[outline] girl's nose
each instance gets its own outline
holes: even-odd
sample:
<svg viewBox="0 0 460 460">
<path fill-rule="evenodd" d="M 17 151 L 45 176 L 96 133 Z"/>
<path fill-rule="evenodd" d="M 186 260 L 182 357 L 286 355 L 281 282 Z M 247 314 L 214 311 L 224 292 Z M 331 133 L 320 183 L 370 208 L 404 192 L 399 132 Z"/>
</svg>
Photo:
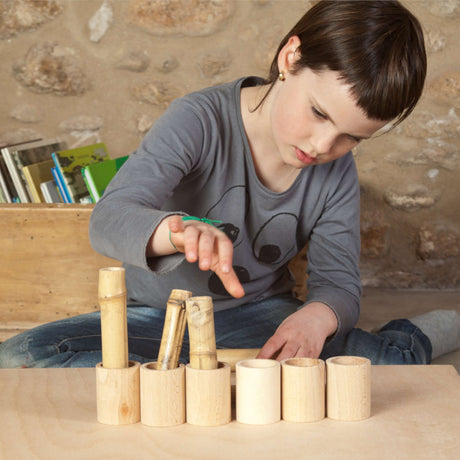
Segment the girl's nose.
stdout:
<svg viewBox="0 0 460 460">
<path fill-rule="evenodd" d="M 315 134 L 310 140 L 310 142 L 315 152 L 319 155 L 328 153 L 332 148 L 334 144 L 336 136 L 331 130 L 324 129 L 322 130 L 318 130 Z"/>
</svg>

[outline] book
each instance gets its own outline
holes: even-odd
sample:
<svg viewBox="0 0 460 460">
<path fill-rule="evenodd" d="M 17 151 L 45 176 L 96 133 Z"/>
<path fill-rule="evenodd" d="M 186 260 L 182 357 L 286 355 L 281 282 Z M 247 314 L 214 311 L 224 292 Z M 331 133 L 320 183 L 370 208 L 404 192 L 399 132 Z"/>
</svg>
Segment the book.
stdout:
<svg viewBox="0 0 460 460">
<path fill-rule="evenodd" d="M 89 192 L 94 203 L 98 202 L 102 196 L 106 188 L 111 180 L 129 157 L 128 155 L 122 157 L 88 165 L 84 167 L 81 171 Z"/>
<path fill-rule="evenodd" d="M 57 167 L 53 167 L 51 170 L 53 175 L 54 181 L 61 196 L 62 200 L 62 202 L 67 203 L 69 203 L 68 198 L 65 192 L 64 188 L 60 175 L 58 174 Z"/>
<path fill-rule="evenodd" d="M 72 149 L 57 151 L 52 154 L 53 159 L 56 167 L 56 171 L 62 181 L 65 194 L 70 203 L 77 203 L 86 198 L 89 194 L 88 190 L 81 172 L 81 169 L 90 164 L 106 161 L 110 159 L 106 147 L 104 143 L 98 143 L 82 147 Z"/>
<path fill-rule="evenodd" d="M 20 201 L 24 203 L 33 201 L 31 192 L 28 185 L 23 171 L 23 167 L 36 163 L 51 159 L 51 152 L 66 148 L 66 144 L 57 139 L 46 140 L 26 143 L 14 146 L 4 147 L 1 151 L 18 196 Z"/>
<path fill-rule="evenodd" d="M 9 144 L 0 144 L 0 189 L 3 192 L 3 196 L 6 202 L 10 203 L 15 202 L 19 202 L 19 198 L 4 159 L 1 150 L 6 147 L 11 147 L 24 144 L 26 143 L 22 142 L 21 143 Z M 42 139 L 34 139 L 27 142 L 34 142 L 39 141 Z"/>
<path fill-rule="evenodd" d="M 40 183 L 40 189 L 46 203 L 59 203 L 63 202 L 57 187 L 56 183 L 53 179 L 48 181 Z"/>
<path fill-rule="evenodd" d="M 7 170 L 6 165 L 2 156 L 0 154 L 0 189 L 5 200 L 5 202 L 11 203 L 13 199 L 13 191 L 14 187 L 11 181 L 11 179 Z"/>
<path fill-rule="evenodd" d="M 40 183 L 53 180 L 53 177 L 51 169 L 54 165 L 54 161 L 51 159 L 42 162 L 36 163 L 23 167 L 24 175 L 29 186 L 30 191 L 34 202 L 38 203 L 45 202 L 43 194 L 40 187 Z"/>
</svg>

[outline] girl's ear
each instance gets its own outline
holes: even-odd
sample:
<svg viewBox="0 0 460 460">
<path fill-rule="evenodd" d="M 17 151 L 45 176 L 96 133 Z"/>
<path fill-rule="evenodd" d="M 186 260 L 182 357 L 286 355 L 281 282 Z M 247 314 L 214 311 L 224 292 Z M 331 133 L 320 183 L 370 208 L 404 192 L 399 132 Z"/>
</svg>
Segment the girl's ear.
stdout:
<svg viewBox="0 0 460 460">
<path fill-rule="evenodd" d="M 279 53 L 278 58 L 278 68 L 280 72 L 288 73 L 291 67 L 299 58 L 299 51 L 297 50 L 300 46 L 301 42 L 298 36 L 295 35 L 290 37 Z"/>
</svg>

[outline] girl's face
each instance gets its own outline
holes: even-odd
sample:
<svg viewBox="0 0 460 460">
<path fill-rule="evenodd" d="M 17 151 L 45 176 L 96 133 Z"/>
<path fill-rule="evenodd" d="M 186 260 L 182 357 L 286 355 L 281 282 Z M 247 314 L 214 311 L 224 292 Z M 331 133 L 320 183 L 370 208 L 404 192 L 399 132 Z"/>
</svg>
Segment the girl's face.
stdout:
<svg viewBox="0 0 460 460">
<path fill-rule="evenodd" d="M 271 129 L 274 142 L 283 162 L 296 168 L 301 168 L 312 165 L 326 163 L 339 158 L 344 155 L 354 147 L 362 140 L 368 138 L 388 122 L 369 119 L 362 110 L 356 104 L 350 92 L 350 87 L 338 78 L 338 73 L 331 71 L 323 71 L 317 74 L 308 68 L 300 71 L 295 75 L 285 71 L 285 81 L 278 81 L 275 86 L 270 107 Z"/>
</svg>

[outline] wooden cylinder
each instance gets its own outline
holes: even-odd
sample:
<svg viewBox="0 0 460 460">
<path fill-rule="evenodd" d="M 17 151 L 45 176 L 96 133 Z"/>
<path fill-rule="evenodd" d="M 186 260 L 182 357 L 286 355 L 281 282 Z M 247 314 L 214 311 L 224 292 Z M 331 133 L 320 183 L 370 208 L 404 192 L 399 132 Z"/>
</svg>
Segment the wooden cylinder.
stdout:
<svg viewBox="0 0 460 460">
<path fill-rule="evenodd" d="M 193 369 L 189 363 L 186 367 L 186 415 L 187 423 L 194 425 L 205 426 L 214 426 L 223 425 L 229 423 L 231 419 L 231 377 L 230 366 L 226 363 L 218 363 L 217 369 Z"/>
<path fill-rule="evenodd" d="M 121 267 L 108 267 L 99 270 L 99 277 L 98 294 L 101 313 L 102 364 L 105 369 L 116 369 L 128 367 L 128 346 L 127 323 L 127 295 L 125 283 L 125 269 Z"/>
<path fill-rule="evenodd" d="M 313 422 L 321 420 L 325 417 L 325 364 L 323 360 L 310 358 L 292 358 L 281 361 L 282 371 L 282 416 L 283 420 L 291 422 Z"/>
<path fill-rule="evenodd" d="M 105 368 L 100 362 L 96 366 L 96 386 L 97 408 L 97 420 L 101 423 L 112 425 L 122 425 L 140 422 L 140 363 L 133 361 L 129 361 L 128 367 L 115 369 Z"/>
<path fill-rule="evenodd" d="M 281 399 L 280 388 L 281 382 L 280 371 L 281 367 L 279 362 L 271 359 L 253 359 L 236 363 L 236 418 L 238 422 L 248 424 L 270 424 L 279 421 L 281 416 Z"/>
<path fill-rule="evenodd" d="M 185 422 L 185 366 L 181 364 L 178 368 L 163 370 L 158 370 L 155 362 L 142 364 L 140 371 L 141 418 L 141 422 L 146 425 L 159 427 L 179 425 Z"/>
<path fill-rule="evenodd" d="M 216 349 L 218 362 L 225 362 L 231 365 L 231 371 L 235 371 L 235 367 L 237 362 L 251 359 L 255 359 L 260 351 L 260 348 L 253 349 Z"/>
<path fill-rule="evenodd" d="M 191 292 L 177 289 L 173 289 L 167 303 L 163 331 L 157 363 L 158 368 L 163 370 L 177 368 L 179 357 L 182 346 L 186 323 L 185 306 L 185 300 L 193 295 Z"/>
<path fill-rule="evenodd" d="M 326 361 L 327 377 L 327 416 L 332 419 L 344 421 L 356 421 L 363 420 L 371 416 L 371 363 L 369 359 L 362 357 L 348 356 L 331 357 Z"/>
<path fill-rule="evenodd" d="M 187 321 L 190 346 L 190 367 L 194 369 L 217 369 L 217 360 L 214 319 L 212 298 L 208 296 L 202 296 L 200 297 L 192 297 L 186 300 Z"/>
</svg>

